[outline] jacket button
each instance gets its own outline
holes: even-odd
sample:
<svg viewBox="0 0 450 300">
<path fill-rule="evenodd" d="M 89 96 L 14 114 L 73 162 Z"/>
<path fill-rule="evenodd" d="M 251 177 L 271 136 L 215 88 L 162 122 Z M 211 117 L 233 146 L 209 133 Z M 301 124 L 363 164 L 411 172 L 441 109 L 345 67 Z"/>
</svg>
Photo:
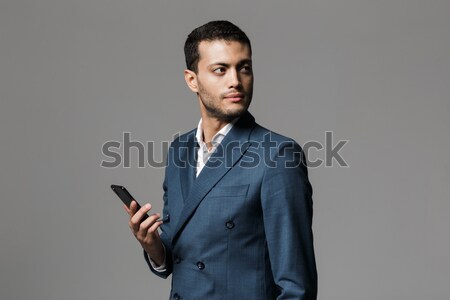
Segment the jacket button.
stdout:
<svg viewBox="0 0 450 300">
<path fill-rule="evenodd" d="M 177 264 L 179 264 L 181 262 L 181 258 L 177 256 L 174 258 L 174 262 Z"/>
<path fill-rule="evenodd" d="M 205 267 L 204 263 L 200 261 L 198 262 L 197 263 L 197 267 L 201 270 L 203 270 Z"/>
<path fill-rule="evenodd" d="M 162 220 L 163 222 L 167 222 L 170 221 L 170 215 L 168 212 L 166 215 Z"/>
<path fill-rule="evenodd" d="M 173 300 L 180 300 L 181 298 L 176 292 L 173 296 Z"/>
<path fill-rule="evenodd" d="M 228 221 L 226 222 L 226 226 L 229 230 L 230 229 L 234 228 L 235 225 L 233 221 Z"/>
</svg>

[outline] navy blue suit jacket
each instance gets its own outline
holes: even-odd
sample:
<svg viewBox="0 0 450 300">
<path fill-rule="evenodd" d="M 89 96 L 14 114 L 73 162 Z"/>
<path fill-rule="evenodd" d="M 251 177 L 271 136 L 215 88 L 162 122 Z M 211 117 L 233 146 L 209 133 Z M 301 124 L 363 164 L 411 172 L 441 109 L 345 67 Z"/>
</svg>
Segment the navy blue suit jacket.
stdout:
<svg viewBox="0 0 450 300">
<path fill-rule="evenodd" d="M 172 274 L 171 299 L 224 300 L 304 299 L 316 299 L 317 289 L 317 277 L 312 235 L 312 190 L 308 177 L 304 154 L 301 148 L 295 141 L 272 132 L 258 125 L 248 111 L 236 123 L 210 158 L 199 176 L 195 178 L 197 145 L 195 137 L 196 129 L 180 136 L 172 142 L 168 155 L 164 184 L 164 205 L 161 238 L 165 246 L 167 271 L 161 273 L 154 270 L 145 256 L 153 273 L 164 278 Z"/>
</svg>

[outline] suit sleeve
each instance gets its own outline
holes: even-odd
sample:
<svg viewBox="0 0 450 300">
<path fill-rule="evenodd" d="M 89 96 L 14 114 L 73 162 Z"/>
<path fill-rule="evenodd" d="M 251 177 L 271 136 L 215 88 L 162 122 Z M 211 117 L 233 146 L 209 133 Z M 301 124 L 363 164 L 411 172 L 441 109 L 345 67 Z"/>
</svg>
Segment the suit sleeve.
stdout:
<svg viewBox="0 0 450 300">
<path fill-rule="evenodd" d="M 164 204 L 163 211 L 163 215 L 162 215 L 164 222 L 160 227 L 161 230 L 160 237 L 165 249 L 165 262 L 166 266 L 165 271 L 158 271 L 154 269 L 145 250 L 144 250 L 144 257 L 151 271 L 158 276 L 162 278 L 166 278 L 172 273 L 173 267 L 172 255 L 171 246 L 171 239 L 168 233 L 170 232 L 169 227 L 170 217 L 169 213 L 168 192 L 168 167 L 166 167 L 165 178 L 163 184 L 163 189 L 164 193 L 163 198 Z M 168 160 L 167 158 L 168 164 L 171 156 L 170 150 L 169 148 Z"/>
<path fill-rule="evenodd" d="M 266 164 L 261 189 L 261 200 L 266 238 L 271 266 L 275 283 L 280 291 L 277 300 L 288 299 L 315 300 L 317 296 L 317 275 L 313 243 L 312 224 L 312 189 L 308 177 L 305 156 L 300 146 L 292 140 L 279 144 L 278 149 L 270 158 L 270 163 Z"/>
</svg>

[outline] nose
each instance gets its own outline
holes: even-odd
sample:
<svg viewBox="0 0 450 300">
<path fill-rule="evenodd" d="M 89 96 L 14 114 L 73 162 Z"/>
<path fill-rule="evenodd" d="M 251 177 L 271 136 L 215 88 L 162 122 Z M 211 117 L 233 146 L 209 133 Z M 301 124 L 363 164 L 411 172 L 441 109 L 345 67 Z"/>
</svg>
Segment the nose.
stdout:
<svg viewBox="0 0 450 300">
<path fill-rule="evenodd" d="M 234 88 L 234 89 L 238 88 L 241 84 L 240 78 L 239 76 L 239 72 L 235 69 L 231 69 L 229 73 L 229 79 L 228 88 Z"/>
</svg>

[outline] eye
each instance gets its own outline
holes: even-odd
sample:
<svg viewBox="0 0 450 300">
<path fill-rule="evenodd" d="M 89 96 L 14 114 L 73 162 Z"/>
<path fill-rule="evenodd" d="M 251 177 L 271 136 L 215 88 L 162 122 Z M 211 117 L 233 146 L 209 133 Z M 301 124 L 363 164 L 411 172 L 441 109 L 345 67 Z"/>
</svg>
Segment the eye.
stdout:
<svg viewBox="0 0 450 300">
<path fill-rule="evenodd" d="M 250 65 L 246 65 L 244 66 L 243 66 L 241 70 L 245 73 L 249 73 L 248 74 L 252 73 L 252 67 Z"/>
<path fill-rule="evenodd" d="M 214 68 L 213 72 L 218 74 L 223 73 L 225 72 L 225 68 L 223 67 L 219 67 L 215 69 Z"/>
</svg>

